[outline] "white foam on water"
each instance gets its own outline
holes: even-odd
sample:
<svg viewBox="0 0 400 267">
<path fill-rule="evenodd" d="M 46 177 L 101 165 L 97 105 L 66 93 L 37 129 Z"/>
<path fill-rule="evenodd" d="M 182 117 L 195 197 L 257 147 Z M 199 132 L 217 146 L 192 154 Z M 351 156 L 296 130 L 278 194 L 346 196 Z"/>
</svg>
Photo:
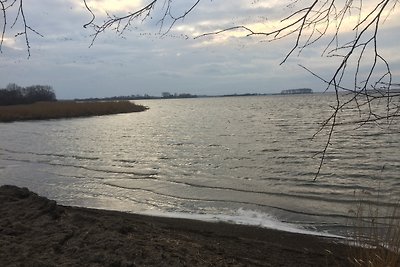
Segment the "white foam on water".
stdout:
<svg viewBox="0 0 400 267">
<path fill-rule="evenodd" d="M 235 224 L 255 226 L 265 228 L 283 231 L 288 232 L 295 233 L 318 236 L 335 238 L 344 239 L 345 237 L 328 233 L 309 230 L 303 228 L 299 225 L 288 223 L 282 222 L 273 216 L 272 215 L 251 210 L 238 209 L 231 214 L 200 214 L 177 212 L 164 212 L 152 210 L 148 211 L 140 212 L 144 215 L 175 218 L 190 219 L 211 222 L 225 222 Z"/>
</svg>

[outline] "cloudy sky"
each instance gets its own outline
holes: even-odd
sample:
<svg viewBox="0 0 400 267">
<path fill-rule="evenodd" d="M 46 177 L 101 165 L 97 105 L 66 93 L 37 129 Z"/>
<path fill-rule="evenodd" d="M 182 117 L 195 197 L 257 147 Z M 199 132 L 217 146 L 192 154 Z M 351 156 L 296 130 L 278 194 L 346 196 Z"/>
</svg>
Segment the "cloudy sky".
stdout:
<svg viewBox="0 0 400 267">
<path fill-rule="evenodd" d="M 110 29 L 99 35 L 91 47 L 93 29 L 82 27 L 92 19 L 82 0 L 24 0 L 24 13 L 28 26 L 40 33 L 42 37 L 28 30 L 31 54 L 29 58 L 24 36 L 13 37 L 23 29 L 21 17 L 11 29 L 17 10 L 17 3 L 8 9 L 6 31 L 0 56 L 0 88 L 4 88 L 8 83 L 16 83 L 22 86 L 41 84 L 53 86 L 59 99 L 63 99 L 140 94 L 161 95 L 162 92 L 218 95 L 236 93 L 268 93 L 279 92 L 283 89 L 309 87 L 316 91 L 324 90 L 324 84 L 300 67 L 300 63 L 323 77 L 330 78 L 339 60 L 335 57 L 320 57 L 329 39 L 329 35 L 306 49 L 299 55 L 297 49 L 284 65 L 279 65 L 296 40 L 292 37 L 269 43 L 266 38 L 261 36 L 246 37 L 246 32 L 237 30 L 199 38 L 194 38 L 200 34 L 240 25 L 244 25 L 258 31 L 268 31 L 276 29 L 279 20 L 310 1 L 299 1 L 297 6 L 288 6 L 292 1 L 264 0 L 236 0 L 232 1 L 212 0 L 202 0 L 193 11 L 166 33 L 171 20 L 167 18 L 162 29 L 159 20 L 165 12 L 164 0 L 160 0 L 146 20 L 134 21 L 121 36 Z M 390 63 L 395 81 L 400 74 L 399 31 L 400 21 L 395 19 L 400 14 L 397 5 L 390 15 L 382 19 L 378 42 L 380 52 Z M 146 5 L 150 0 L 92 0 L 87 2 L 96 16 L 94 23 L 100 24 L 108 14 L 122 15 Z M 338 42 L 346 43 L 354 34 L 352 27 L 358 21 L 348 14 Z M 171 7 L 171 14 L 178 17 L 196 1 L 192 0 L 174 0 Z M 362 1 L 365 12 L 371 9 L 375 1 Z M 0 20 L 0 26 L 4 25 L 4 20 Z M 361 67 L 369 63 L 364 60 Z"/>
</svg>

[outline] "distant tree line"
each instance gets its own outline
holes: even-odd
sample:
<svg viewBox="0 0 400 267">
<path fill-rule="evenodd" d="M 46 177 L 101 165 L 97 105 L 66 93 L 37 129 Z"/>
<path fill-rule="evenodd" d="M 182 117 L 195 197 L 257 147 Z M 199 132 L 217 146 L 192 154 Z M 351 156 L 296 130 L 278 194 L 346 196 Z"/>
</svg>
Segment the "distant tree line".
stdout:
<svg viewBox="0 0 400 267">
<path fill-rule="evenodd" d="M 138 95 L 120 96 L 107 97 L 97 98 L 77 98 L 73 100 L 78 101 L 110 101 L 129 100 L 134 100 L 155 99 L 162 99 L 183 98 L 190 98 L 205 97 L 205 95 L 202 96 L 194 95 L 187 93 L 178 94 L 176 93 L 172 94 L 168 92 L 163 92 L 161 96 L 154 96 L 146 94 L 143 95 L 137 94 Z"/>
<path fill-rule="evenodd" d="M 12 83 L 7 85 L 6 89 L 0 89 L 0 105 L 9 105 L 26 104 L 30 104 L 41 101 L 56 101 L 56 96 L 54 91 L 51 86 L 45 85 L 34 85 L 26 87 L 21 87 L 16 84 Z"/>
<path fill-rule="evenodd" d="M 161 97 L 151 96 L 147 94 L 142 95 L 138 94 L 136 95 L 120 96 L 104 97 L 98 98 L 100 97 L 84 98 L 75 98 L 74 101 L 109 101 L 132 100 L 154 99 L 157 99 Z"/>
<path fill-rule="evenodd" d="M 281 94 L 285 95 L 292 94 L 311 94 L 313 93 L 312 89 L 308 88 L 299 88 L 297 89 L 291 89 L 283 90 L 282 89 Z"/>
<path fill-rule="evenodd" d="M 168 92 L 163 92 L 162 94 L 162 98 L 194 98 L 198 97 L 197 95 L 193 95 L 188 93 L 186 93 L 176 94 L 178 93 L 172 94 Z"/>
</svg>

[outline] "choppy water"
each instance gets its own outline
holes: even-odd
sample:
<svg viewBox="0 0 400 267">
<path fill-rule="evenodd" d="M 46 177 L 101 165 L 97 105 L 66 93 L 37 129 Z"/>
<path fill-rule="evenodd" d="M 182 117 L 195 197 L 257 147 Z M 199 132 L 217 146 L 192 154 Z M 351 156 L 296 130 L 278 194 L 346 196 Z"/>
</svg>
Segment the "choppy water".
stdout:
<svg viewBox="0 0 400 267">
<path fill-rule="evenodd" d="M 360 199 L 367 205 L 378 197 L 382 202 L 380 209 L 385 209 L 400 199 L 400 164 L 399 123 L 381 127 L 366 125 L 358 129 L 353 125 L 346 125 L 337 129 L 325 164 L 317 181 L 313 181 L 319 162 L 319 157 L 315 155 L 325 146 L 326 134 L 311 138 L 318 129 L 322 121 L 330 115 L 329 102 L 334 99 L 328 95 L 278 96 L 137 101 L 150 107 L 147 112 L 88 118 L 0 124 L 0 184 L 13 184 L 30 188 L 63 204 L 154 214 L 209 219 L 222 219 L 287 229 L 293 226 L 308 230 L 325 231 L 336 234 L 345 234 L 351 214 Z M 345 119 L 354 111 L 343 111 L 341 115 Z"/>
</svg>

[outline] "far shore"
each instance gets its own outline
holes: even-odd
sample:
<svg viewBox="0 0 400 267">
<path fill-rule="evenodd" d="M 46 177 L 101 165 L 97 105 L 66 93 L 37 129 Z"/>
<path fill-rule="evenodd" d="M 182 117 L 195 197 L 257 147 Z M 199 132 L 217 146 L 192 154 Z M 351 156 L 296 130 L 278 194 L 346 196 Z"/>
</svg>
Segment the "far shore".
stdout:
<svg viewBox="0 0 400 267">
<path fill-rule="evenodd" d="M 142 105 L 135 104 L 129 101 L 90 101 L 86 102 L 68 101 L 56 101 L 54 102 L 38 102 L 33 104 L 23 105 L 0 106 L 0 122 L 7 122 L 31 120 L 42 120 L 53 119 L 70 118 L 83 117 L 107 115 L 123 113 L 139 112 L 147 110 L 148 108 Z"/>
<path fill-rule="evenodd" d="M 291 233 L 257 227 L 222 223 L 213 223 L 182 219 L 155 217 L 111 211 L 63 206 L 57 205 L 55 201 L 39 196 L 25 188 L 13 186 L 0 186 L 0 266 L 350 266 L 348 258 L 349 247 L 332 238 L 321 237 Z"/>
</svg>

